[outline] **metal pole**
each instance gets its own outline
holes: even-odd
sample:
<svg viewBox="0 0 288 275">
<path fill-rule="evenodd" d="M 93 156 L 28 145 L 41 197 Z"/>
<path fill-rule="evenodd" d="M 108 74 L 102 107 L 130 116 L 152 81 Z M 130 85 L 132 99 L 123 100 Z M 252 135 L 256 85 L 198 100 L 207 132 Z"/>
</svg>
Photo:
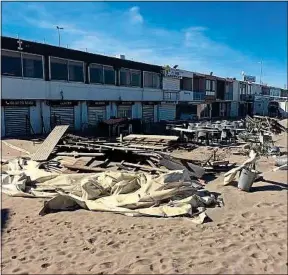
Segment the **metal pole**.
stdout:
<svg viewBox="0 0 288 275">
<path fill-rule="evenodd" d="M 260 86 L 262 83 L 262 59 L 260 62 Z"/>
<path fill-rule="evenodd" d="M 56 27 L 58 31 L 58 36 L 59 48 L 61 44 L 60 30 L 63 30 L 65 28 L 57 26 Z"/>
</svg>

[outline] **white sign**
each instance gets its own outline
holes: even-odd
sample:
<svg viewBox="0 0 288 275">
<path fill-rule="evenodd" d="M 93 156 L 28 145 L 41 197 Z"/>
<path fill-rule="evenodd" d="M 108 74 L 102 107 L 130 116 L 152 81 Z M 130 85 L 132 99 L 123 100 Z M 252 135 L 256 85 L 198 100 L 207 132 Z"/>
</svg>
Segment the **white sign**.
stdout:
<svg viewBox="0 0 288 275">
<path fill-rule="evenodd" d="M 178 79 L 182 79 L 182 76 L 179 70 L 172 68 L 165 68 L 164 71 L 164 75 L 165 77 L 169 77 Z"/>
<path fill-rule="evenodd" d="M 256 77 L 254 76 L 244 75 L 244 81 L 251 82 L 256 82 Z"/>
</svg>

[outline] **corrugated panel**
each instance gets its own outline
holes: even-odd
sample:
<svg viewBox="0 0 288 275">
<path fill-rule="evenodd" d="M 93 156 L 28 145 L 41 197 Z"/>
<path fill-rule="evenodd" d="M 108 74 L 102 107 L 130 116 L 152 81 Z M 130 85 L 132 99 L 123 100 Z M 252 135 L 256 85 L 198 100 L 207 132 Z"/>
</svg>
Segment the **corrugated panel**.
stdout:
<svg viewBox="0 0 288 275">
<path fill-rule="evenodd" d="M 89 106 L 88 109 L 88 124 L 92 126 L 96 126 L 99 122 L 105 120 L 106 118 L 106 106 Z"/>
<path fill-rule="evenodd" d="M 30 121 L 29 111 L 29 107 L 4 107 L 5 130 L 5 135 L 8 136 L 18 136 L 30 134 L 29 119 Z"/>
<path fill-rule="evenodd" d="M 68 128 L 73 129 L 74 127 L 74 107 L 67 107 L 55 106 L 51 106 L 51 126 L 52 130 L 56 125 L 67 125 L 71 126 Z"/>
<path fill-rule="evenodd" d="M 142 111 L 142 115 L 144 122 L 153 122 L 154 120 L 154 105 L 149 105 L 143 104 Z"/>
<path fill-rule="evenodd" d="M 180 79 L 177 79 L 164 77 L 163 80 L 163 89 L 166 90 L 171 90 L 180 91 Z"/>
<path fill-rule="evenodd" d="M 132 118 L 132 106 L 130 105 L 118 105 L 118 118 Z"/>
<path fill-rule="evenodd" d="M 42 161 L 47 160 L 50 155 L 57 144 L 67 130 L 69 126 L 70 125 L 63 125 L 59 126 L 56 126 L 44 141 L 35 153 L 32 158 L 32 160 L 38 161 Z"/>
<path fill-rule="evenodd" d="M 176 105 L 174 104 L 162 104 L 160 105 L 159 106 L 159 120 L 175 120 L 176 114 Z"/>
</svg>

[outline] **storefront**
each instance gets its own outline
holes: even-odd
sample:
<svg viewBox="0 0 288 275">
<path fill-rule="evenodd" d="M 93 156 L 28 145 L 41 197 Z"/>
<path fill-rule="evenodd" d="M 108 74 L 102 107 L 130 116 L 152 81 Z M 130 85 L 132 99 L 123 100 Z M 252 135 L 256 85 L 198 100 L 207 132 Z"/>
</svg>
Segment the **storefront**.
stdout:
<svg viewBox="0 0 288 275">
<path fill-rule="evenodd" d="M 154 102 L 143 102 L 142 107 L 142 119 L 144 123 L 150 123 L 154 122 L 154 106 L 158 103 Z"/>
<path fill-rule="evenodd" d="M 120 118 L 132 118 L 132 107 L 134 104 L 134 102 L 126 101 L 120 101 L 122 102 L 117 102 L 117 117 Z"/>
<path fill-rule="evenodd" d="M 79 105 L 78 104 L 78 101 L 72 101 L 58 100 L 54 100 L 52 101 L 47 101 L 47 105 L 51 106 L 50 107 L 50 121 L 51 129 L 52 129 L 57 125 L 70 125 L 69 130 L 71 130 L 75 129 L 75 106 Z"/>
<path fill-rule="evenodd" d="M 87 103 L 88 119 L 88 123 L 89 127 L 93 127 L 98 125 L 98 123 L 106 119 L 107 119 L 107 115 L 106 108 L 109 104 L 109 102 L 101 101 L 88 101 Z"/>
<path fill-rule="evenodd" d="M 161 102 L 159 106 L 158 104 L 158 115 L 159 121 L 164 120 L 162 121 L 169 120 L 175 120 L 176 116 L 176 102 Z"/>
<path fill-rule="evenodd" d="M 32 100 L 2 100 L 1 102 L 2 106 L 4 109 L 5 132 L 5 136 L 23 136 L 31 134 L 31 132 L 33 133 L 33 130 L 31 131 L 30 114 L 30 107 L 32 106 L 36 106 L 36 101 Z"/>
</svg>

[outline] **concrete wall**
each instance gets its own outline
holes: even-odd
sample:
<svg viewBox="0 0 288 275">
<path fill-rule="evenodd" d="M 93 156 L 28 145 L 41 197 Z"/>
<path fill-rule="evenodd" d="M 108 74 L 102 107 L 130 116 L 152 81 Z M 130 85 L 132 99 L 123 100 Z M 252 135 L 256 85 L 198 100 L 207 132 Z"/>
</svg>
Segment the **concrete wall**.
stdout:
<svg viewBox="0 0 288 275">
<path fill-rule="evenodd" d="M 95 100 L 104 101 L 102 100 L 116 101 L 120 100 L 127 101 L 140 101 L 144 100 L 151 101 L 161 101 L 163 96 L 161 89 L 135 88 L 112 86 L 98 85 L 78 83 L 74 83 L 51 81 L 25 79 L 6 77 L 2 77 L 2 98 L 7 99 L 61 99 L 61 93 L 63 96 L 64 100 Z"/>
</svg>

